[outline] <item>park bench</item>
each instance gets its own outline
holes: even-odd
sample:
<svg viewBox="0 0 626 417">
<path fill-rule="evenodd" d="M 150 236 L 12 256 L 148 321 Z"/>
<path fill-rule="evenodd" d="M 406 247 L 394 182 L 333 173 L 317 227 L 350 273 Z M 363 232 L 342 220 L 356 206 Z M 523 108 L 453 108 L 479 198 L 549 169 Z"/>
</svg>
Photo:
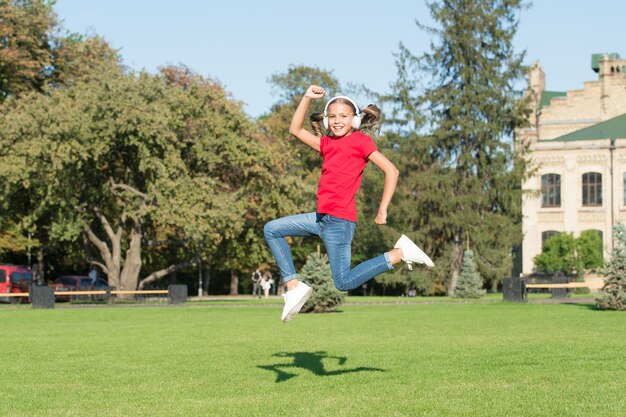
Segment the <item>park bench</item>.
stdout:
<svg viewBox="0 0 626 417">
<path fill-rule="evenodd" d="M 601 289 L 603 285 L 603 281 L 567 282 L 535 283 L 527 283 L 524 278 L 513 277 L 503 279 L 503 297 L 504 301 L 509 301 L 522 302 L 527 300 L 528 289 L 547 289 L 551 290 L 552 298 L 563 298 L 567 297 L 568 289 L 585 288 L 592 290 L 597 290 Z"/>
<path fill-rule="evenodd" d="M 96 290 L 74 291 L 54 291 L 53 287 L 41 286 L 32 286 L 30 292 L 8 293 L 0 293 L 0 298 L 9 299 L 13 297 L 30 297 L 33 308 L 54 308 L 55 295 L 67 296 L 78 295 L 76 296 L 100 295 L 104 295 L 108 296 L 113 295 L 168 295 L 168 300 L 170 304 L 180 304 L 186 302 L 187 298 L 187 285 L 170 285 L 167 290 Z"/>
</svg>

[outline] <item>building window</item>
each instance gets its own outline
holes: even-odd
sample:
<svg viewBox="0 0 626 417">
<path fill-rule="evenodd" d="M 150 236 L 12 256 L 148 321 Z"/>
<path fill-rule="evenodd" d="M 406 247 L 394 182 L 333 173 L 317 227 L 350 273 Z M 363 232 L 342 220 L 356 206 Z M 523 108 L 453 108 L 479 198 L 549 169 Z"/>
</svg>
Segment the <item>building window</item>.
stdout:
<svg viewBox="0 0 626 417">
<path fill-rule="evenodd" d="M 550 230 L 542 232 L 542 247 L 545 246 L 546 242 L 553 236 L 554 236 L 560 233 L 560 232 L 552 230 Z"/>
<path fill-rule="evenodd" d="M 542 203 L 542 207 L 561 207 L 561 176 L 557 174 L 546 174 L 541 176 Z"/>
<path fill-rule="evenodd" d="M 582 188 L 583 200 L 583 206 L 602 206 L 602 174 L 600 173 L 591 172 L 583 174 L 583 184 Z"/>
</svg>

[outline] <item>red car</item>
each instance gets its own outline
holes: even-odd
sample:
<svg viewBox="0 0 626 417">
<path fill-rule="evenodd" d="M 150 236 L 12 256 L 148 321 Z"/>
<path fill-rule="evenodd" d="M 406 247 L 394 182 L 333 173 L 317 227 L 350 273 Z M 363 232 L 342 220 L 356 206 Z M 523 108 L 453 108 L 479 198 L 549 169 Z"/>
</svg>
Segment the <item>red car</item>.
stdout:
<svg viewBox="0 0 626 417">
<path fill-rule="evenodd" d="M 109 288 L 107 282 L 101 279 L 97 279 L 94 281 L 87 276 L 73 275 L 58 277 L 52 286 L 56 292 L 71 291 L 88 291 L 90 290 L 105 291 Z M 79 299 L 94 300 L 104 300 L 106 295 L 55 295 L 56 301 L 67 301 Z"/>
<path fill-rule="evenodd" d="M 0 265 L 0 293 L 17 293 L 24 292 L 28 293 L 33 278 L 32 273 L 29 268 L 23 266 L 2 264 L 4 265 Z M 28 303 L 28 296 L 22 297 L 4 297 L 0 297 L 0 302 L 23 303 Z"/>
</svg>

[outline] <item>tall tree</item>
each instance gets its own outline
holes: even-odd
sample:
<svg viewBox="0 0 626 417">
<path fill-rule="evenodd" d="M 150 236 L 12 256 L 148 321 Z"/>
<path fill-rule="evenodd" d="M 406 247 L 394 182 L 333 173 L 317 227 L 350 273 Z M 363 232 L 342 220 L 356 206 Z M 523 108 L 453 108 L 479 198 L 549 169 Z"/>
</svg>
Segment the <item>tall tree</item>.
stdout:
<svg viewBox="0 0 626 417">
<path fill-rule="evenodd" d="M 18 98 L 33 92 L 43 94 L 53 88 L 62 88 L 87 80 L 96 73 L 95 69 L 103 65 L 119 66 L 120 56 L 99 36 L 85 36 L 65 32 L 52 8 L 54 2 L 41 0 L 14 0 L 0 2 L 0 106 L 6 105 L 8 98 Z M 44 268 L 44 245 L 49 253 L 54 250 L 43 227 L 27 231 L 32 240 L 18 234 L 23 225 L 15 224 L 6 219 L 0 226 L 0 241 L 16 256 L 24 258 L 25 253 L 35 251 L 35 259 L 39 266 L 37 280 L 43 279 Z M 19 201 L 12 201 L 13 208 L 19 206 Z M 45 220 L 42 215 L 39 220 L 40 227 Z M 21 218 L 15 221 L 23 223 Z"/>
<path fill-rule="evenodd" d="M 97 36 L 86 36 L 65 32 L 53 9 L 54 2 L 43 0 L 2 0 L 0 4 L 0 103 L 10 96 L 19 96 L 30 91 L 43 92 L 47 85 L 63 86 L 74 83 L 89 76 L 94 68 L 104 63 L 119 63 L 120 58 L 117 52 L 111 48 L 105 40 Z"/>
<path fill-rule="evenodd" d="M 46 236 L 50 242 L 75 242 L 84 233 L 97 250 L 97 262 L 108 275 L 109 284 L 121 289 L 137 289 L 179 268 L 189 266 L 200 246 L 205 251 L 216 251 L 221 242 L 238 240 L 250 221 L 262 222 L 263 213 L 275 210 L 280 192 L 273 187 L 273 179 L 263 147 L 254 137 L 254 126 L 242 110 L 240 103 L 230 100 L 221 85 L 183 70 L 170 69 L 163 75 L 125 73 L 116 66 L 102 69 L 98 76 L 69 88 L 53 89 L 47 94 L 29 94 L 4 106 L 0 116 L 0 181 L 3 185 L 0 207 L 3 218 L 12 216 L 23 229 L 30 228 Z M 146 242 L 168 239 L 186 243 L 188 257 L 156 271 L 142 272 L 142 250 Z M 244 263 L 252 250 L 227 254 L 228 258 Z"/>
<path fill-rule="evenodd" d="M 58 23 L 50 2 L 41 0 L 5 0 L 0 3 L 0 101 L 10 95 L 18 95 L 27 91 L 41 91 L 45 83 L 46 75 L 46 69 L 52 65 L 52 54 L 51 33 L 57 27 Z"/>
<path fill-rule="evenodd" d="M 422 230 L 435 245 L 435 263 L 445 266 L 447 293 L 453 295 L 461 266 L 465 236 L 469 236 L 481 275 L 495 286 L 509 271 L 512 263 L 511 248 L 521 240 L 520 182 L 525 169 L 521 155 L 513 151 L 512 136 L 515 129 L 525 124 L 527 111 L 516 85 L 524 76 L 523 54 L 515 53 L 512 42 L 517 29 L 519 13 L 525 6 L 521 0 L 441 0 L 426 2 L 437 27 L 417 26 L 433 35 L 430 50 L 417 58 L 402 44 L 397 59 L 400 77 L 394 88 L 399 93 L 394 101 L 397 116 L 410 120 L 425 133 L 430 167 L 420 173 L 424 178 L 416 181 L 414 202 L 426 210 L 420 210 Z M 423 92 L 413 74 L 423 74 L 428 77 Z"/>
</svg>

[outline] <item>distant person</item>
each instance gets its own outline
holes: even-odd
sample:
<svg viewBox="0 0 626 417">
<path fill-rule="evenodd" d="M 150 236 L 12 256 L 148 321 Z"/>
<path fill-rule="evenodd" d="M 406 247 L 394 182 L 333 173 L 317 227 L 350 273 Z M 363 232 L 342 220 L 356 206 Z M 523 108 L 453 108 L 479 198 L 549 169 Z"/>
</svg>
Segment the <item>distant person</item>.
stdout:
<svg viewBox="0 0 626 417">
<path fill-rule="evenodd" d="M 259 268 L 257 268 L 252 274 L 253 289 L 252 294 L 253 296 L 257 296 L 259 299 L 261 296 L 261 290 L 262 290 L 260 281 L 262 277 Z"/>
<path fill-rule="evenodd" d="M 95 288 L 97 281 L 98 276 L 96 267 L 92 265 L 90 270 L 88 274 L 88 278 L 90 279 L 90 286 L 90 290 L 96 289 Z M 94 300 L 94 295 L 90 293 L 89 298 L 90 300 Z"/>
<path fill-rule="evenodd" d="M 270 292 L 272 295 L 276 295 L 276 284 L 274 279 L 270 271 L 268 270 L 266 270 L 263 275 L 265 279 L 269 282 L 270 286 Z"/>
<path fill-rule="evenodd" d="M 90 279 L 90 284 L 92 287 L 96 284 L 98 276 L 97 272 L 97 268 L 94 266 L 92 266 L 88 276 Z"/>
<path fill-rule="evenodd" d="M 433 263 L 427 255 L 405 235 L 401 236 L 392 249 L 351 269 L 351 244 L 357 222 L 356 197 L 365 167 L 370 160 L 386 175 L 380 204 L 374 222 L 378 224 L 386 224 L 387 210 L 395 190 L 399 171 L 377 148 L 371 137 L 361 131 L 375 132 L 381 114 L 380 109 L 373 104 L 362 109 L 349 97 L 337 96 L 327 102 L 323 113 L 314 114 L 310 117 L 315 135 L 302 127 L 310 104 L 314 100 L 324 97 L 326 91 L 320 86 L 312 85 L 305 92 L 292 118 L 289 133 L 321 155 L 323 159 L 317 194 L 317 212 L 289 216 L 268 222 L 264 228 L 265 238 L 274 257 L 287 288 L 281 320 L 286 323 L 295 317 L 312 293 L 312 288 L 299 280 L 286 239 L 287 236 L 319 236 L 325 244 L 335 285 L 339 290 L 345 291 L 359 287 L 365 282 L 380 274 L 393 269 L 393 265 L 403 261 L 411 267 L 411 263 L 423 263 L 432 267 Z M 321 121 L 326 132 L 322 134 Z"/>
<path fill-rule="evenodd" d="M 270 289 L 271 289 L 271 285 L 266 275 L 264 275 L 262 276 L 260 284 L 264 294 L 264 298 L 268 298 Z"/>
</svg>

